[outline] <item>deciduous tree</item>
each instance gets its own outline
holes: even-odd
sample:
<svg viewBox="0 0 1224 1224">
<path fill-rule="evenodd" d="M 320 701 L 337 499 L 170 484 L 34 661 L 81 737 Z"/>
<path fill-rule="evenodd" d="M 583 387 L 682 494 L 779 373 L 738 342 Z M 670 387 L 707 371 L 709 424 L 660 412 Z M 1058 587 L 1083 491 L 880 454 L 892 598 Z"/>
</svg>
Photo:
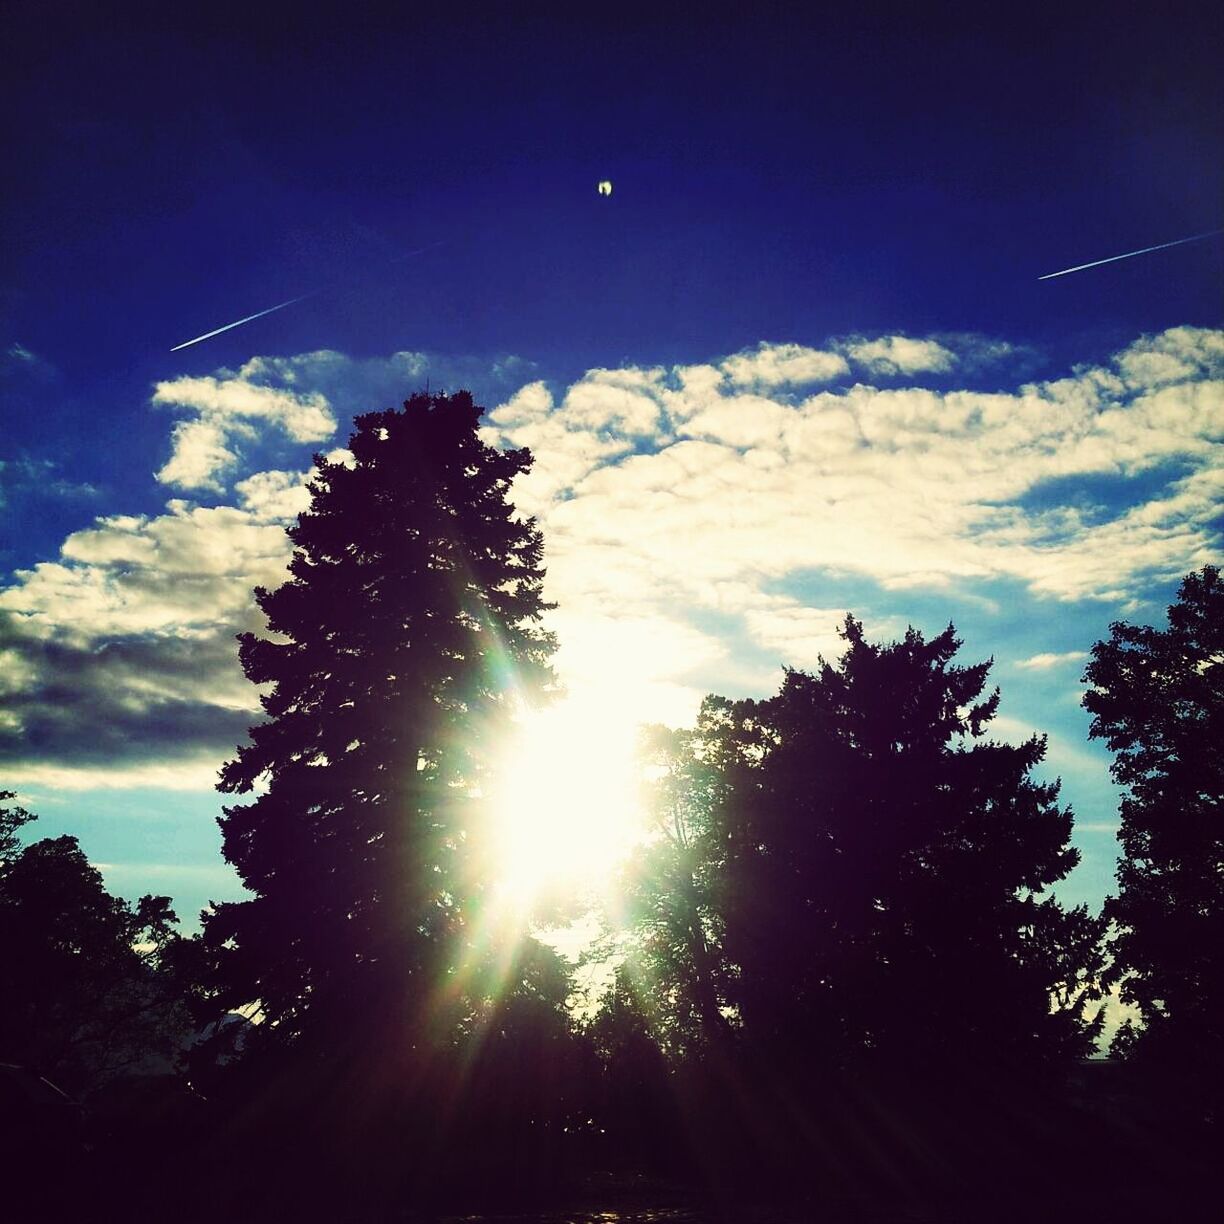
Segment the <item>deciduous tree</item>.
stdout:
<svg viewBox="0 0 1224 1224">
<path fill-rule="evenodd" d="M 170 953 L 178 938 L 168 897 L 144 896 L 134 907 L 107 892 L 99 872 L 89 863 L 73 836 L 44 839 L 19 848 L 14 831 L 33 817 L 22 809 L 0 807 L 0 999 L 0 1059 L 29 1066 L 70 1091 L 85 1092 L 126 1071 L 171 1069 L 191 1028 Z M 0 804 L 14 796 L 0 792 Z"/>
<path fill-rule="evenodd" d="M 1058 786 L 1031 777 L 1045 750 L 1039 736 L 1015 746 L 982 738 L 998 704 L 998 692 L 982 697 L 990 663 L 962 667 L 952 662 L 960 644 L 951 627 L 929 641 L 912 628 L 901 641 L 878 647 L 866 641 L 859 621 L 846 618 L 844 658 L 811 674 L 788 670 L 780 693 L 765 701 L 707 701 L 695 734 L 682 747 L 683 771 L 697 779 L 701 864 L 660 872 L 660 889 L 644 913 L 696 916 L 715 906 L 695 944 L 690 921 L 646 927 L 656 939 L 666 934 L 672 960 L 685 967 L 665 985 L 692 995 L 692 1010 L 709 1014 L 697 991 L 717 989 L 719 1011 L 739 1027 L 742 1044 L 792 1069 L 879 1060 L 911 1065 L 952 1061 L 1031 1065 L 1090 1050 L 1094 1028 L 1083 1016 L 1083 1003 L 1093 991 L 1101 926 L 1083 908 L 1067 910 L 1044 892 L 1074 866 L 1070 811 L 1057 806 Z M 716 947 L 717 966 L 703 975 L 697 949 Z M 670 841 L 663 856 L 678 857 Z"/>
</svg>

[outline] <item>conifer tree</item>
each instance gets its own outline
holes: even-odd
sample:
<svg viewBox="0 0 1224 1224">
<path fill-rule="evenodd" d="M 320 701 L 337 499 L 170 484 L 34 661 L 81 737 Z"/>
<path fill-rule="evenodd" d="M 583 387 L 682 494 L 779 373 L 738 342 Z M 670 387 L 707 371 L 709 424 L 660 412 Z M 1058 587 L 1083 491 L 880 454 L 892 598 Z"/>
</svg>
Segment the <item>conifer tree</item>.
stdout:
<svg viewBox="0 0 1224 1224">
<path fill-rule="evenodd" d="M 295 548 L 288 581 L 276 590 L 255 592 L 270 633 L 241 636 L 240 660 L 250 681 L 268 687 L 261 699 L 267 716 L 221 773 L 220 790 L 256 797 L 224 809 L 224 852 L 254 896 L 218 907 L 207 920 L 206 937 L 222 955 L 225 1005 L 259 1000 L 269 1029 L 289 1039 L 311 1032 L 324 1045 L 337 1034 L 373 1023 L 396 1035 L 442 1015 L 431 1001 L 456 995 L 454 973 L 476 883 L 468 869 L 475 798 L 485 761 L 503 730 L 516 694 L 532 694 L 548 684 L 552 638 L 541 629 L 542 538 L 533 521 L 517 518 L 507 496 L 511 481 L 532 463 L 527 450 L 499 452 L 483 443 L 477 430 L 481 409 L 463 392 L 414 396 L 400 409 L 357 416 L 349 464 L 316 457 L 310 506 L 288 532 Z"/>
<path fill-rule="evenodd" d="M 1224 1102 L 1224 582 L 1218 569 L 1210 566 L 1185 576 L 1164 628 L 1114 622 L 1109 640 L 1096 643 L 1084 677 L 1091 687 L 1082 703 L 1094 715 L 1090 734 L 1105 740 L 1115 755 L 1112 775 L 1125 790 L 1120 809 L 1122 852 L 1117 872 L 1118 894 L 1107 901 L 1106 914 L 1115 924 L 1113 973 L 1124 1000 L 1139 1009 L 1140 1026 L 1124 1026 L 1115 1045 L 1120 1052 L 1141 1052 L 1157 1063 L 1179 1065 L 1203 1084 L 1212 1079 L 1217 1111 Z"/>
</svg>

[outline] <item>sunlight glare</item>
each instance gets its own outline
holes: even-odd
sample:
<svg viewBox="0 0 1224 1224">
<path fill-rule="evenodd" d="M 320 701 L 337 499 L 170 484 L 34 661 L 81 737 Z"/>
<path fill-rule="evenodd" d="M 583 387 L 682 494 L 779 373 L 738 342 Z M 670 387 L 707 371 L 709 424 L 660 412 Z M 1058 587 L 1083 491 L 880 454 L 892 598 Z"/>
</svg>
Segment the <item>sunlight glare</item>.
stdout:
<svg viewBox="0 0 1224 1224">
<path fill-rule="evenodd" d="M 642 823 L 635 745 L 637 728 L 632 714 L 619 703 L 590 699 L 579 701 L 571 698 L 543 711 L 526 716 L 506 754 L 494 802 L 493 819 L 494 853 L 503 892 L 520 905 L 528 905 L 548 892 L 593 890 L 610 881 L 613 870 L 641 835 Z"/>
</svg>

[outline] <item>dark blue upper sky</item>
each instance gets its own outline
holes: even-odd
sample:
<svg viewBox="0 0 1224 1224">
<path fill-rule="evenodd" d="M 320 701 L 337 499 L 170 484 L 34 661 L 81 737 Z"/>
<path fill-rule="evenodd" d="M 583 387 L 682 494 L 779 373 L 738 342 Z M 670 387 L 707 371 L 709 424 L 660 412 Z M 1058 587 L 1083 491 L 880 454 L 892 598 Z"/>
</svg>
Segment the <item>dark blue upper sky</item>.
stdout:
<svg viewBox="0 0 1224 1224">
<path fill-rule="evenodd" d="M 1224 239 L 1166 252 L 1092 275 L 1038 283 L 1041 272 L 1213 228 L 1224 213 L 1221 22 L 1212 5 L 1085 8 L 889 6 L 869 15 L 761 5 L 736 17 L 676 11 L 647 21 L 619 8 L 525 15 L 514 5 L 377 16 L 351 4 L 325 15 L 273 5 L 117 11 L 44 2 L 10 7 L 2 105 L 8 128 L 2 294 L 4 334 L 54 365 L 62 381 L 51 403 L 29 390 L 5 409 L 10 444 L 43 454 L 50 433 L 79 436 L 81 466 L 99 482 L 124 480 L 105 455 L 130 436 L 155 378 L 239 362 L 252 351 L 299 352 L 329 346 L 357 355 L 412 350 L 523 354 L 561 377 L 601 363 L 697 360 L 759 342 L 850 333 L 972 331 L 1038 344 L 1052 360 L 1082 351 L 1086 332 L 1105 347 L 1168 324 L 1219 322 Z M 169 347 L 220 324 L 320 286 L 329 290 L 303 304 L 167 360 Z M 126 456 L 145 474 L 159 459 L 138 450 Z M 444 245 L 403 263 L 395 255 L 440 240 Z M 611 201 L 593 193 L 601 177 L 616 183 Z"/>
</svg>

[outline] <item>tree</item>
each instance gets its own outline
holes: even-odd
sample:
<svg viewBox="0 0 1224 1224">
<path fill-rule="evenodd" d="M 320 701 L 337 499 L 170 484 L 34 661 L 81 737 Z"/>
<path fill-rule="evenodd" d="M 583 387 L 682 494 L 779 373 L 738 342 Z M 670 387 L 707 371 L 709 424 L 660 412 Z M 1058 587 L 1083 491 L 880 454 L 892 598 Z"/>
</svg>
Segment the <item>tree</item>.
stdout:
<svg viewBox="0 0 1224 1224">
<path fill-rule="evenodd" d="M 18 850 L 14 829 L 35 817 L 19 808 L 0 808 L 0 998 L 0 1059 L 31 1067 L 69 1090 L 79 1092 L 98 1087 L 114 1076 L 141 1068 L 172 1068 L 190 1027 L 172 963 L 176 919 L 166 897 L 143 896 L 134 907 L 105 891 L 100 873 L 90 865 L 74 837 L 43 839 Z M 0 792 L 0 804 L 13 797 L 11 792 Z"/>
<path fill-rule="evenodd" d="M 1112 975 L 1124 1000 L 1137 1007 L 1143 1032 L 1124 1026 L 1116 1048 L 1194 1067 L 1195 1076 L 1214 1075 L 1217 1085 L 1224 1081 L 1224 586 L 1219 569 L 1209 566 L 1184 578 L 1164 629 L 1121 622 L 1112 624 L 1109 640 L 1096 643 L 1083 678 L 1091 686 L 1082 703 L 1093 716 L 1090 735 L 1105 740 L 1115 757 L 1111 773 L 1125 791 L 1120 807 L 1122 852 L 1117 873 L 1118 894 L 1107 901 L 1105 914 L 1114 923 Z"/>
<path fill-rule="evenodd" d="M 483 765 L 518 699 L 538 693 L 548 682 L 552 637 L 541 629 L 542 540 L 533 520 L 517 519 L 507 497 L 510 482 L 531 465 L 527 450 L 497 452 L 478 437 L 479 408 L 462 393 L 415 396 L 398 409 L 359 415 L 350 442 L 352 466 L 316 457 L 310 505 L 288 532 L 295 547 L 288 580 L 275 591 L 256 590 L 271 635 L 241 637 L 240 660 L 252 683 L 269 686 L 261 700 L 267 716 L 221 773 L 220 790 L 241 795 L 263 786 L 252 802 L 225 808 L 223 851 L 254 896 L 220 906 L 206 920 L 207 941 L 224 953 L 223 1007 L 259 1001 L 268 1033 L 292 1040 L 309 1033 L 324 1047 L 378 1024 L 398 1049 L 429 1022 L 446 1028 L 459 1020 L 465 994 L 455 975 L 479 886 L 469 867 Z"/>
<path fill-rule="evenodd" d="M 13 859 L 21 852 L 22 844 L 18 835 L 19 829 L 37 817 L 20 806 L 0 806 L 0 872 L 5 870 Z M 5 804 L 16 796 L 14 791 L 0 791 L 0 805 Z"/>
<path fill-rule="evenodd" d="M 1042 892 L 1074 866 L 1070 812 L 1057 806 L 1058 785 L 1030 777 L 1045 752 L 1041 737 L 1016 746 L 980 740 L 998 705 L 998 691 L 982 699 L 989 662 L 967 667 L 951 663 L 960 645 L 951 626 L 929 642 L 911 628 L 902 641 L 879 647 L 865 641 L 860 623 L 848 616 L 842 633 L 849 647 L 839 665 L 822 662 L 816 675 L 788 670 L 780 693 L 766 701 L 709 699 L 684 756 L 713 764 L 718 780 L 700 802 L 703 852 L 714 877 L 705 888 L 718 907 L 718 920 L 705 925 L 719 949 L 719 966 L 708 984 L 720 989 L 719 1009 L 735 1018 L 741 1044 L 796 1075 L 804 1068 L 884 1060 L 894 1065 L 948 1062 L 1031 1065 L 1090 1050 L 1094 1029 L 1082 1015 L 1091 991 L 1101 927 L 1082 907 L 1068 911 Z M 676 954 L 692 969 L 698 962 L 681 947 Z"/>
<path fill-rule="evenodd" d="M 726 838 L 722 820 L 735 762 L 725 754 L 719 723 L 725 725 L 732 705 L 723 698 L 706 697 L 693 730 L 652 727 L 646 731 L 643 754 L 657 776 L 648 806 L 654 816 L 654 838 L 639 850 L 625 875 L 622 898 L 635 939 L 607 1005 L 620 1017 L 634 1015 L 665 1051 L 674 1056 L 702 1052 L 727 1037 L 729 1024 L 725 1011 L 728 969 L 723 949 L 725 934 L 721 889 L 726 864 Z"/>
</svg>

